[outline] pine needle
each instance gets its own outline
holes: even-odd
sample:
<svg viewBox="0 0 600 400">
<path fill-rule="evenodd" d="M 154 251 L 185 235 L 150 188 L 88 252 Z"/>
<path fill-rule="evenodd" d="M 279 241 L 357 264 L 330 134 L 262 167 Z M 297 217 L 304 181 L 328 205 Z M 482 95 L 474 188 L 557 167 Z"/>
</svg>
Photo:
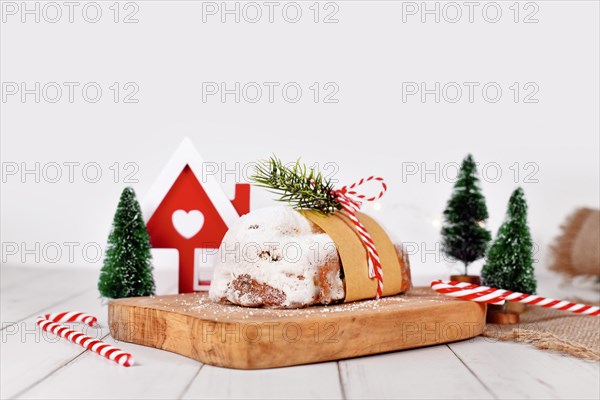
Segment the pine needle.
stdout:
<svg viewBox="0 0 600 400">
<path fill-rule="evenodd" d="M 300 164 L 299 159 L 292 167 L 288 167 L 274 156 L 268 160 L 259 163 L 255 169 L 255 174 L 250 178 L 255 182 L 258 187 L 262 187 L 267 189 L 271 192 L 279 195 L 278 200 L 286 202 L 294 208 L 314 210 L 326 214 L 330 214 L 342 208 L 340 204 L 333 193 L 333 186 L 330 180 L 324 177 L 321 172 L 317 172 L 312 168 L 307 168 L 306 165 Z"/>
</svg>

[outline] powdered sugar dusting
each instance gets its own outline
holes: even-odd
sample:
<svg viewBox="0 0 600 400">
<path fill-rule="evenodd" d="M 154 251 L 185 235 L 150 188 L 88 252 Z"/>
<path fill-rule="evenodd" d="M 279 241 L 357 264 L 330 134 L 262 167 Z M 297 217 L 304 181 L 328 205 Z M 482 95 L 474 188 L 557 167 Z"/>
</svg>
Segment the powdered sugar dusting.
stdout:
<svg viewBox="0 0 600 400">
<path fill-rule="evenodd" d="M 405 307 L 412 308 L 420 306 L 426 307 L 438 304 L 446 304 L 450 302 L 462 302 L 433 292 L 428 288 L 416 288 L 405 294 L 387 297 L 376 300 L 366 300 L 326 306 L 316 306 L 294 309 L 250 308 L 215 303 L 203 293 L 188 294 L 173 296 L 162 296 L 156 298 L 157 302 L 152 306 L 164 310 L 188 313 L 200 318 L 215 321 L 237 321 L 242 320 L 246 321 L 261 322 L 283 319 L 292 319 L 296 320 L 316 317 L 323 318 L 341 316 L 345 314 L 353 314 L 358 311 L 368 313 L 384 313 L 388 311 L 395 311 Z"/>
<path fill-rule="evenodd" d="M 254 292 L 244 294 L 232 283 L 241 276 L 247 284 L 264 285 L 274 289 L 270 293 L 278 299 L 277 307 L 292 308 L 314 304 L 321 290 L 319 272 L 320 268 L 338 257 L 336 248 L 332 240 L 327 234 L 314 231 L 311 223 L 299 213 L 288 207 L 269 207 L 254 211 L 241 217 L 230 229 L 224 237 L 209 294 L 210 300 L 217 301 L 225 299 L 235 304 L 250 306 L 258 305 L 267 302 Z M 339 268 L 325 277 L 332 288 L 328 300 L 342 300 L 345 294 Z"/>
</svg>

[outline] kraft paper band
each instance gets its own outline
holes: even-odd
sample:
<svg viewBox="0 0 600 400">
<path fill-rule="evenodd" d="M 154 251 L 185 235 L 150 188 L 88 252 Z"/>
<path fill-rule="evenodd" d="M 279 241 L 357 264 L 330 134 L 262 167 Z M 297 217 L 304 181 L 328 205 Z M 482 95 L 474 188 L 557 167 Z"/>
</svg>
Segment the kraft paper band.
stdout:
<svg viewBox="0 0 600 400">
<path fill-rule="evenodd" d="M 375 298 L 377 291 L 377 281 L 368 277 L 368 263 L 367 252 L 351 221 L 342 212 L 337 212 L 331 215 L 325 215 L 314 211 L 302 210 L 303 215 L 318 226 L 331 237 L 335 244 L 339 253 L 345 277 L 345 288 L 346 294 L 344 302 Z M 401 266 L 392 241 L 379 224 L 367 215 L 357 212 L 356 216 L 368 231 L 374 242 L 379 255 L 383 271 L 383 295 L 388 296 L 400 293 L 402 286 L 402 275 Z"/>
</svg>

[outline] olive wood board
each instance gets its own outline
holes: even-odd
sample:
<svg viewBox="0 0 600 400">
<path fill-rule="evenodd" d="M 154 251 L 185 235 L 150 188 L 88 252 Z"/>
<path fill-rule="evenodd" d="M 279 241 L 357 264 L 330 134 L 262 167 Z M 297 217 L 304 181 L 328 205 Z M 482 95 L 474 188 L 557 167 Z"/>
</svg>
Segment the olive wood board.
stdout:
<svg viewBox="0 0 600 400">
<path fill-rule="evenodd" d="M 175 295 L 140 297 L 111 300 L 109 304 L 109 324 L 111 334 L 115 339 L 174 352 L 211 365 L 241 369 L 262 369 L 344 359 L 463 340 L 480 335 L 485 327 L 486 308 L 484 304 L 460 300 L 437 294 L 428 288 L 414 288 L 406 293 L 381 299 L 287 310 L 264 308 L 248 308 L 211 302 L 205 292 Z"/>
</svg>

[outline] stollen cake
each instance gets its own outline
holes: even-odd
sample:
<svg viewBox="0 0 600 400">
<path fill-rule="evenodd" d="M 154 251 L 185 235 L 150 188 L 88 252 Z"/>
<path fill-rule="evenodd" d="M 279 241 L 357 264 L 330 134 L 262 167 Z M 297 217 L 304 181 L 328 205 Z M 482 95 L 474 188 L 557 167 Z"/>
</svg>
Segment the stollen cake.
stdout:
<svg viewBox="0 0 600 400">
<path fill-rule="evenodd" d="M 328 304 L 344 301 L 345 293 L 343 268 L 334 242 L 325 232 L 298 212 L 288 207 L 270 207 L 256 210 L 241 217 L 227 232 L 221 245 L 219 255 L 209 293 L 211 301 L 251 307 L 297 308 L 320 304 Z M 402 292 L 410 288 L 410 269 L 407 255 L 400 245 L 395 245 L 396 251 L 402 271 Z"/>
</svg>

